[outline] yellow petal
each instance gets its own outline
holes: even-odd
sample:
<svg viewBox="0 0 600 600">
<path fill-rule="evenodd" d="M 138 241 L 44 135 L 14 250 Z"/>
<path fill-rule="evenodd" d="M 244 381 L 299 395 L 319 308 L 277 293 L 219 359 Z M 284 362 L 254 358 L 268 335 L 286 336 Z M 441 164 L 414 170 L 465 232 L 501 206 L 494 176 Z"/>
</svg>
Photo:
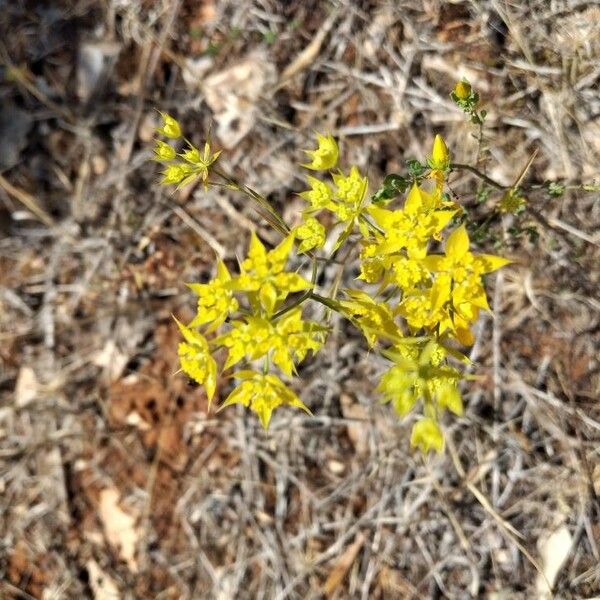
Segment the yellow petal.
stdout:
<svg viewBox="0 0 600 600">
<path fill-rule="evenodd" d="M 406 199 L 404 207 L 405 212 L 409 214 L 416 214 L 422 208 L 423 204 L 423 192 L 415 182 L 409 192 Z"/>
<path fill-rule="evenodd" d="M 222 282 L 225 282 L 231 280 L 231 276 L 224 262 L 219 259 L 217 263 L 217 279 Z"/>
<path fill-rule="evenodd" d="M 483 273 L 488 273 L 496 270 L 512 262 L 512 260 L 501 257 L 493 255 L 482 254 L 474 256 L 476 268 L 480 270 Z"/>
<path fill-rule="evenodd" d="M 259 291 L 259 295 L 261 303 L 267 312 L 267 313 L 272 314 L 275 308 L 277 300 L 277 292 L 274 286 L 270 283 L 266 283 L 261 286 Z"/>
<path fill-rule="evenodd" d="M 281 263 L 282 269 L 293 247 L 295 236 L 293 233 L 290 233 L 281 243 L 268 253 L 268 257 L 272 262 L 276 262 Z"/>
<path fill-rule="evenodd" d="M 407 389 L 398 394 L 393 400 L 393 405 L 394 409 L 399 416 L 405 416 L 411 411 L 414 406 L 416 402 L 416 397 L 412 390 L 413 389 Z"/>
<path fill-rule="evenodd" d="M 451 287 L 452 283 L 451 278 L 442 274 L 437 277 L 434 282 L 431 289 L 431 304 L 434 311 L 439 310 L 450 299 L 451 293 Z"/>
<path fill-rule="evenodd" d="M 266 251 L 264 246 L 256 234 L 253 230 L 251 237 L 248 253 L 248 257 L 251 259 L 261 258 L 261 259 L 266 257 Z"/>
<path fill-rule="evenodd" d="M 424 267 L 431 272 L 438 272 L 444 270 L 445 256 L 439 255 L 426 255 L 421 261 Z"/>
<path fill-rule="evenodd" d="M 460 417 L 463 413 L 463 405 L 461 395 L 458 389 L 455 385 L 448 384 L 441 387 L 437 396 L 439 406 L 447 409 Z"/>
<path fill-rule="evenodd" d="M 223 403 L 219 407 L 217 411 L 218 412 L 224 408 L 233 404 L 239 403 L 247 407 L 249 406 L 252 394 L 252 385 L 248 382 L 244 381 L 244 382 L 232 390 L 232 391 Z"/>
<path fill-rule="evenodd" d="M 204 383 L 205 388 L 208 400 L 208 405 L 209 411 L 211 404 L 216 388 L 217 365 L 215 360 L 210 356 L 207 361 L 207 367 L 206 377 Z"/>
<path fill-rule="evenodd" d="M 204 337 L 200 333 L 196 332 L 189 328 L 184 325 L 180 322 L 174 317 L 173 317 L 177 324 L 180 331 L 185 339 L 189 344 L 196 345 L 200 346 L 208 352 L 208 346 L 206 341 Z"/>
<path fill-rule="evenodd" d="M 446 242 L 445 249 L 446 255 L 455 259 L 458 259 L 465 255 L 469 248 L 469 239 L 468 234 L 464 225 L 462 225 L 451 233 Z"/>
<path fill-rule="evenodd" d="M 442 231 L 454 216 L 455 216 L 456 212 L 455 210 L 439 210 L 431 213 L 432 216 L 436 234 Z"/>
</svg>

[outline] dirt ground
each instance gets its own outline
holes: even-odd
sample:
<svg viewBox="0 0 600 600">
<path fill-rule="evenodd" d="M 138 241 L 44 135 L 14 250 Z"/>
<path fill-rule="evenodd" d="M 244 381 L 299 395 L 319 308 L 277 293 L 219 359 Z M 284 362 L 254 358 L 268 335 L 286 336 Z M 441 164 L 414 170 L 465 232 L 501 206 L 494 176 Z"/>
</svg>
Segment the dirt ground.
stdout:
<svg viewBox="0 0 600 600">
<path fill-rule="evenodd" d="M 339 319 L 320 354 L 302 367 L 296 389 L 315 417 L 282 408 L 265 434 L 255 416 L 240 408 L 208 413 L 204 393 L 176 372 L 178 335 L 171 314 L 191 319 L 195 299 L 183 283 L 211 277 L 215 253 L 234 264 L 256 226 L 266 240 L 276 241 L 244 196 L 192 186 L 176 192 L 157 186 L 158 166 L 149 160 L 159 109 L 176 114 L 197 145 L 209 134 L 222 151 L 221 166 L 264 194 L 292 221 L 300 206 L 302 148 L 310 147 L 314 129 L 335 133 L 345 162 L 367 171 L 373 191 L 385 173 L 401 171 L 407 158 L 427 156 L 435 132 L 443 134 L 457 162 L 473 162 L 477 149 L 472 127 L 447 96 L 457 78 L 465 75 L 479 91 L 487 111 L 484 169 L 499 182 L 511 184 L 538 148 L 526 185 L 556 180 L 574 183 L 600 181 L 600 3 L 575 0 L 483 1 L 399 0 L 0 0 L 0 594 L 1 598 L 146 599 L 474 598 L 507 599 L 600 597 L 600 391 L 599 193 L 571 189 L 554 198 L 540 188 L 530 194 L 527 216 L 538 232 L 537 239 L 510 237 L 511 218 L 505 219 L 501 252 L 516 262 L 488 280 L 495 314 L 481 317 L 472 354 L 478 379 L 465 385 L 466 415 L 447 420 L 447 452 L 425 459 L 409 449 L 410 420 L 400 421 L 373 391 L 384 362 L 368 353 L 359 333 Z M 468 173 L 454 173 L 450 184 L 464 203 L 475 204 L 480 182 Z M 477 209 L 489 213 L 499 196 L 493 192 Z M 320 283 L 326 287 L 337 274 L 332 269 Z"/>
</svg>

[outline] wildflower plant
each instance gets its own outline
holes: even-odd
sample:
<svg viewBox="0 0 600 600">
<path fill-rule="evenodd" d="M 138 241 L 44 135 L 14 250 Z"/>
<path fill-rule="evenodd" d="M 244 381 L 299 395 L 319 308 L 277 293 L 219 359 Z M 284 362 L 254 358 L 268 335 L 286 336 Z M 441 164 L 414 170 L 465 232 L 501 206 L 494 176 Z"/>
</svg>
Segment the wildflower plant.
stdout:
<svg viewBox="0 0 600 600">
<path fill-rule="evenodd" d="M 289 385 L 300 363 L 320 351 L 328 336 L 330 315 L 335 311 L 359 329 L 370 351 L 379 353 L 388 363 L 376 388 L 383 403 L 388 403 L 400 417 L 415 416 L 410 444 L 424 452 L 444 450 L 444 436 L 439 422 L 446 411 L 461 416 L 464 408 L 459 384 L 466 379 L 464 349 L 474 343 L 472 328 L 481 311 L 490 311 L 485 288 L 485 276 L 511 262 L 507 258 L 474 251 L 465 222 L 465 211 L 447 192 L 447 179 L 454 167 L 448 147 L 440 135 L 435 135 L 429 158 L 408 162 L 406 175 L 388 174 L 380 188 L 370 191 L 367 176 L 356 166 L 339 168 L 339 148 L 333 136 L 317 134 L 317 148 L 305 151 L 310 160 L 301 166 L 308 170 L 305 190 L 298 194 L 305 204 L 294 226 L 288 225 L 270 203 L 258 193 L 221 172 L 216 162 L 219 156 L 207 142 L 201 151 L 183 138 L 179 123 L 172 116 L 161 113 L 163 121 L 154 151 L 156 160 L 164 165 L 162 184 L 184 185 L 199 178 L 205 186 L 223 185 L 244 193 L 259 204 L 268 223 L 283 237 L 274 248 L 268 250 L 255 232 L 251 235 L 246 256 L 232 273 L 220 259 L 216 264 L 216 275 L 210 282 L 187 284 L 197 296 L 197 314 L 188 325 L 177 322 L 184 340 L 179 347 L 181 370 L 205 388 L 210 403 L 220 378 L 233 377 L 236 385 L 218 409 L 240 403 L 256 413 L 263 427 L 267 428 L 274 410 L 284 405 L 311 412 Z M 347 257 L 358 256 L 361 268 L 354 287 L 340 290 L 336 284 L 326 296 L 317 291 L 318 273 L 345 246 Z M 465 80 L 458 83 L 450 96 L 473 120 L 486 118 L 478 108 L 478 97 Z M 321 320 L 313 321 L 306 317 L 306 306 L 317 303 L 327 307 Z M 507 211 L 517 206 L 519 196 L 515 192 L 502 203 Z M 291 265 L 311 263 L 307 272 L 295 270 Z M 181 152 L 175 146 L 187 144 Z"/>
</svg>

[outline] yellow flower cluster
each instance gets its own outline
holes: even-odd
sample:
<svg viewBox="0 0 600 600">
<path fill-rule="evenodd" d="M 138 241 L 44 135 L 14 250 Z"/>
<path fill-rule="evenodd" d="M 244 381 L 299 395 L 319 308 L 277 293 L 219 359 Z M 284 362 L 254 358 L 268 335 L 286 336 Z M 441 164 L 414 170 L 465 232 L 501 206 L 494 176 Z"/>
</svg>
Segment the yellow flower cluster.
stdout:
<svg viewBox="0 0 600 600">
<path fill-rule="evenodd" d="M 302 318 L 302 308 L 284 309 L 277 315 L 288 295 L 311 288 L 311 283 L 297 273 L 285 271 L 285 267 L 294 245 L 295 237 L 292 233 L 273 249 L 268 252 L 256 235 L 252 235 L 247 258 L 240 264 L 240 273 L 233 278 L 223 261 L 217 261 L 217 275 L 206 284 L 193 283 L 188 285 L 198 296 L 197 314 L 188 326 L 178 323 L 186 342 L 179 345 L 179 355 L 182 370 L 198 383 L 204 385 L 210 402 L 214 394 L 217 377 L 217 364 L 212 355 L 222 347 L 228 352 L 222 370 L 227 370 L 244 360 L 250 365 L 259 360 L 263 361 L 263 373 L 246 370 L 234 374 L 243 382 L 232 391 L 222 407 L 239 402 L 256 412 L 263 426 L 267 428 L 273 410 L 284 403 L 310 412 L 296 395 L 276 375 L 267 373 L 272 364 L 288 377 L 296 372 L 296 365 L 305 359 L 308 353 L 318 351 L 324 342 L 328 328 Z M 208 339 L 204 336 L 218 329 L 222 330 L 219 335 Z M 194 329 L 203 328 L 204 334 Z"/>
<path fill-rule="evenodd" d="M 440 410 L 447 409 L 457 415 L 462 415 L 463 409 L 462 400 L 456 384 L 462 379 L 461 372 L 445 363 L 447 352 L 443 346 L 434 340 L 426 340 L 409 345 L 402 343 L 396 344 L 393 349 L 386 351 L 385 355 L 393 361 L 393 366 L 382 376 L 378 389 L 382 394 L 384 402 L 391 402 L 395 410 L 401 417 L 410 413 L 419 399 L 423 400 L 423 411 L 425 416 L 414 425 L 411 438 L 411 444 L 419 447 L 425 452 L 432 448 L 441 452 L 443 448 L 443 436 L 437 422 Z"/>
<path fill-rule="evenodd" d="M 238 371 L 235 376 L 242 381 L 229 395 L 218 410 L 237 403 L 250 408 L 257 414 L 263 427 L 267 430 L 273 410 L 282 405 L 287 405 L 301 409 L 310 415 L 310 411 L 294 392 L 282 382 L 280 378 L 272 374 L 262 374 L 251 371 Z"/>
<path fill-rule="evenodd" d="M 309 226 L 316 229 L 314 216 L 324 210 L 332 212 L 336 216 L 338 224 L 343 224 L 344 228 L 334 246 L 335 251 L 345 241 L 357 224 L 361 227 L 360 218 L 364 211 L 368 182 L 367 178 L 362 176 L 357 166 L 352 166 L 347 176 L 341 171 L 330 173 L 330 183 L 312 176 L 306 177 L 309 188 L 299 195 L 311 205 L 304 211 L 304 215 L 308 217 L 299 229 Z M 318 148 L 313 151 L 305 151 L 314 157 L 312 162 L 302 166 L 317 171 L 330 171 L 336 166 L 339 155 L 339 150 L 337 144 L 331 135 L 325 136 L 317 134 Z M 311 248 L 320 248 L 325 242 L 325 232 L 311 238 Z"/>
<path fill-rule="evenodd" d="M 231 274 L 224 263 L 218 260 L 216 276 L 207 283 L 188 284 L 198 297 L 197 314 L 188 326 L 178 323 L 185 341 L 178 346 L 182 370 L 205 387 L 210 402 L 215 392 L 218 371 L 215 353 L 226 353 L 222 371 L 244 364 L 244 369 L 231 374 L 238 382 L 220 408 L 239 403 L 255 412 L 266 429 L 274 409 L 284 404 L 310 411 L 275 371 L 285 378 L 298 374 L 295 367 L 311 352 L 315 353 L 324 345 L 328 325 L 303 319 L 303 302 L 316 301 L 345 317 L 363 333 L 371 350 L 379 352 L 391 362 L 376 388 L 401 417 L 420 409 L 420 415 L 413 424 L 410 444 L 424 452 L 444 450 L 444 437 L 438 421 L 445 410 L 460 416 L 464 410 L 458 383 L 467 378 L 459 367 L 468 361 L 456 348 L 474 343 L 471 328 L 482 310 L 489 310 L 483 276 L 511 262 L 503 257 L 472 253 L 466 225 L 455 225 L 465 216 L 460 206 L 443 193 L 452 164 L 446 142 L 436 134 L 426 165 L 410 160 L 408 176 L 388 175 L 381 190 L 368 197 L 368 181 L 354 165 L 346 172 L 336 169 L 340 153 L 333 136 L 317 134 L 317 149 L 305 151 L 311 159 L 304 167 L 321 175 L 307 175 L 307 189 L 299 194 L 307 203 L 301 224 L 291 229 L 264 197 L 219 173 L 230 187 L 248 195 L 265 209 L 270 223 L 286 237 L 269 251 L 253 232 L 246 257 L 240 262 L 238 274 Z M 371 288 L 343 290 L 344 297 L 337 299 L 337 284 L 329 297 L 320 296 L 314 289 L 320 263 L 322 250 L 329 232 L 316 217 L 325 210 L 333 215 L 334 227 L 341 226 L 334 252 L 352 235 L 349 256 L 356 246 L 360 265 L 359 279 Z M 183 185 L 198 177 L 208 186 L 208 172 L 219 153 L 212 154 L 208 143 L 202 153 L 191 144 L 179 155 L 171 143 L 156 140 L 155 159 L 167 165 L 162 182 Z M 312 281 L 286 268 L 292 251 L 313 263 Z M 182 138 L 179 122 L 162 112 L 163 123 L 157 132 L 172 141 Z M 459 83 L 452 94 L 462 102 L 474 104 L 478 100 L 466 82 Z M 397 194 L 407 194 L 401 206 L 391 207 Z M 504 200 L 506 212 L 514 209 L 515 200 Z"/>
<path fill-rule="evenodd" d="M 254 232 L 251 239 L 248 256 L 241 264 L 241 273 L 231 284 L 232 289 L 249 293 L 252 300 L 258 299 L 267 314 L 271 315 L 279 304 L 286 299 L 289 294 L 310 288 L 312 284 L 297 273 L 285 272 L 284 268 L 294 244 L 295 235 L 289 235 L 275 248 L 268 252 Z"/>
<path fill-rule="evenodd" d="M 220 152 L 211 153 L 210 143 L 206 142 L 202 153 L 186 139 L 187 147 L 182 153 L 177 153 L 176 148 L 169 143 L 155 139 L 154 160 L 164 164 L 163 178 L 160 183 L 164 185 L 175 184 L 182 187 L 200 178 L 206 187 L 210 166 L 217 160 Z M 163 121 L 162 126 L 156 129 L 157 133 L 174 141 L 182 140 L 182 132 L 179 122 L 169 114 L 160 112 Z"/>
<path fill-rule="evenodd" d="M 233 321 L 229 331 L 217 338 L 216 342 L 228 348 L 228 358 L 224 366 L 225 370 L 236 364 L 244 357 L 250 360 L 257 360 L 271 353 L 271 360 L 285 375 L 290 376 L 296 371 L 294 361 L 301 362 L 306 356 L 309 351 L 315 352 L 321 347 L 323 335 L 327 330 L 315 323 L 302 320 L 302 310 L 298 308 L 289 312 L 274 322 L 266 318 L 250 316 L 243 320 Z"/>
</svg>

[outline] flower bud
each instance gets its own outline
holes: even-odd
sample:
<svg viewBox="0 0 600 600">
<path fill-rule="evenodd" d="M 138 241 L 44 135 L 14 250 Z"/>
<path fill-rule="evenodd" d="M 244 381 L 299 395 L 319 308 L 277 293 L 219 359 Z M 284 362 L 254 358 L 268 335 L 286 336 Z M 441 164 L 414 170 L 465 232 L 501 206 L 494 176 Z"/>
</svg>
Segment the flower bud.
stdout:
<svg viewBox="0 0 600 600">
<path fill-rule="evenodd" d="M 466 80 L 462 80 L 457 82 L 455 86 L 453 91 L 456 97 L 460 100 L 467 100 L 471 96 L 472 90 L 470 83 Z"/>
<path fill-rule="evenodd" d="M 433 169 L 445 171 L 449 164 L 449 151 L 442 137 L 438 133 L 434 139 L 430 164 Z"/>
</svg>

